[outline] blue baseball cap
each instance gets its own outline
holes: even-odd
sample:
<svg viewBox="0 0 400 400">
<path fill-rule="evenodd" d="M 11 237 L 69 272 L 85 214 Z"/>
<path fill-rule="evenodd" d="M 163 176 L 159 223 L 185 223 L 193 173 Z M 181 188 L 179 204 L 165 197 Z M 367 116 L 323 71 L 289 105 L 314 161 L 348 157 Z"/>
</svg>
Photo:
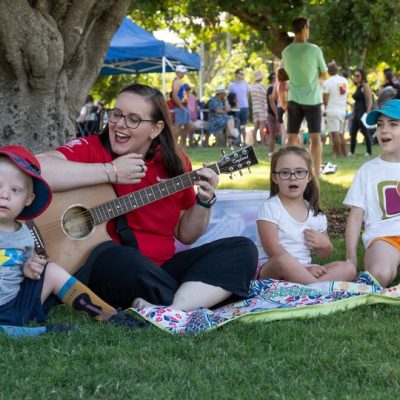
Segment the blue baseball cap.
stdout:
<svg viewBox="0 0 400 400">
<path fill-rule="evenodd" d="M 397 120 L 400 120 L 400 100 L 394 99 L 392 99 L 385 103 L 383 107 L 377 110 L 372 110 L 374 111 L 369 112 L 366 118 L 366 121 L 368 125 L 376 125 L 379 117 L 380 115 L 384 115 Z"/>
</svg>

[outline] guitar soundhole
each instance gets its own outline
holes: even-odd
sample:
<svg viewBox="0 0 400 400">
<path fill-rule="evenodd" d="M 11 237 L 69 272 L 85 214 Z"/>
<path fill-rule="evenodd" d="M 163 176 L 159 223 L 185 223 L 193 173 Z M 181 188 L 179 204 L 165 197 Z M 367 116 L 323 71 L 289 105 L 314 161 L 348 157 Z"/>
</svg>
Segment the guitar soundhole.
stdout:
<svg viewBox="0 0 400 400">
<path fill-rule="evenodd" d="M 89 210 L 83 206 L 78 206 L 74 205 L 65 210 L 62 217 L 62 228 L 65 234 L 72 239 L 85 239 L 93 230 L 95 225 L 93 219 Z"/>
</svg>

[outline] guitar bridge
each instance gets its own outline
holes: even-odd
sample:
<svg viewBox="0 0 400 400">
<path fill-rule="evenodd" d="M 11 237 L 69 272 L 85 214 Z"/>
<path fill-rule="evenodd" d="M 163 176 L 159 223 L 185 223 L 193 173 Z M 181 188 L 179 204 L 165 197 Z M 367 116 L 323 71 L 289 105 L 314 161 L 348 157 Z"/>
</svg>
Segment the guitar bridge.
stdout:
<svg viewBox="0 0 400 400">
<path fill-rule="evenodd" d="M 44 256 L 44 257 L 48 258 L 48 256 L 45 249 L 45 245 L 42 237 L 38 228 L 34 222 L 35 221 L 26 221 L 25 224 L 28 228 L 34 240 L 34 245 L 36 254 L 40 256 Z"/>
</svg>

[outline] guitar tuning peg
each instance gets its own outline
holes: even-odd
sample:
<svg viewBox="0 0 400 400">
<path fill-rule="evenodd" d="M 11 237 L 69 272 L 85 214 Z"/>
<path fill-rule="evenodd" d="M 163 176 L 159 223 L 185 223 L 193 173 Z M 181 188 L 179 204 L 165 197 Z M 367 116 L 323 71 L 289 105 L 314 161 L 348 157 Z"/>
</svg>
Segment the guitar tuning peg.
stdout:
<svg viewBox="0 0 400 400">
<path fill-rule="evenodd" d="M 243 176 L 243 174 L 242 170 L 239 170 L 240 177 L 241 176 Z"/>
<path fill-rule="evenodd" d="M 221 150 L 222 155 L 225 156 L 225 150 Z"/>
<path fill-rule="evenodd" d="M 248 172 L 251 173 L 251 170 L 249 166 L 248 168 Z"/>
<path fill-rule="evenodd" d="M 229 177 L 232 181 L 233 179 L 233 175 L 231 174 L 233 173 L 229 174 Z"/>
</svg>

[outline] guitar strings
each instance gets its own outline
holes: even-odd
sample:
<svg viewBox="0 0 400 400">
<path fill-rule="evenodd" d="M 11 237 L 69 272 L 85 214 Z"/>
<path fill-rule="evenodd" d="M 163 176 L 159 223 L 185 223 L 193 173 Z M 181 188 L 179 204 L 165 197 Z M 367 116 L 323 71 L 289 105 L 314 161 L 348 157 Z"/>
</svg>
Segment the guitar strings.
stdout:
<svg viewBox="0 0 400 400">
<path fill-rule="evenodd" d="M 64 235 L 65 226 L 61 227 L 63 226 L 61 217 L 58 221 L 54 221 L 41 225 L 40 226 L 39 231 L 43 237 L 47 235 L 60 232 Z M 88 210 L 84 210 L 79 212 L 75 212 L 73 215 L 74 219 L 77 219 L 79 224 L 85 224 L 86 227 L 90 226 L 89 232 L 97 225 L 108 220 L 102 221 L 96 224 L 92 216 L 92 213 Z M 52 240 L 56 237 L 50 235 L 48 239 L 47 237 L 45 241 Z"/>
<path fill-rule="evenodd" d="M 122 210 L 127 209 L 122 214 L 131 210 L 136 209 L 160 199 L 192 186 L 194 182 L 191 178 L 199 178 L 196 171 L 191 171 L 190 173 L 180 176 L 180 180 L 183 185 L 182 189 L 176 190 L 177 184 L 177 177 L 173 178 L 169 181 L 164 182 L 167 194 L 158 197 L 151 199 L 148 193 L 150 187 L 119 197 L 108 202 L 93 207 L 89 209 L 85 209 L 71 213 L 71 218 L 79 220 L 80 223 L 85 223 L 86 227 L 90 226 L 89 232 L 97 225 L 108 221 L 116 217 L 115 212 L 119 211 L 110 205 L 117 200 L 121 205 Z M 61 215 L 59 220 L 47 223 L 40 226 L 40 232 L 44 232 L 48 234 L 59 232 L 62 225 Z M 141 204 L 137 201 L 134 203 L 135 207 L 132 206 L 132 195 L 141 199 Z M 159 193 L 162 194 L 161 189 L 159 189 Z M 190 182 L 190 186 L 186 185 Z"/>
<path fill-rule="evenodd" d="M 115 217 L 115 213 L 117 210 L 111 205 L 116 201 L 122 205 L 121 210 L 126 209 L 122 214 L 129 211 L 151 203 L 154 201 L 178 192 L 193 185 L 196 180 L 201 179 L 198 175 L 196 170 L 167 180 L 163 182 L 148 187 L 122 196 L 105 203 L 93 207 L 90 209 L 72 213 L 73 217 L 80 220 L 85 223 L 94 226 L 107 221 Z M 60 215 L 60 220 L 43 224 L 40 229 L 50 233 L 58 230 L 62 223 Z M 132 197 L 140 198 L 140 202 L 136 200 L 133 207 L 132 205 Z M 160 196 L 156 196 L 154 190 L 156 186 Z M 162 194 L 162 190 L 166 190 L 166 195 Z M 96 224 L 96 216 L 99 221 Z M 159 188 L 164 185 L 164 189 Z M 180 188 L 179 183 L 183 184 Z M 121 203 L 124 202 L 125 206 Z"/>
</svg>

